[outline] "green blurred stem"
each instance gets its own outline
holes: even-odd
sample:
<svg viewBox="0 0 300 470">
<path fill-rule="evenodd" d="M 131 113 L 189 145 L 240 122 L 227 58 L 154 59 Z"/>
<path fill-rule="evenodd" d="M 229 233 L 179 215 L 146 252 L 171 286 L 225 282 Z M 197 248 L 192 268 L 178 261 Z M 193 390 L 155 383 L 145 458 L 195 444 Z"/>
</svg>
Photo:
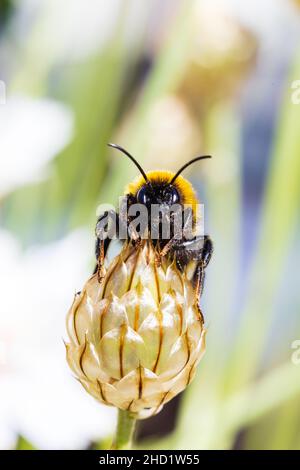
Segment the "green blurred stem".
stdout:
<svg viewBox="0 0 300 470">
<path fill-rule="evenodd" d="M 118 410 L 118 416 L 117 429 L 113 447 L 114 450 L 120 450 L 131 449 L 133 436 L 136 422 L 136 419 L 134 414 L 128 411 L 124 410 Z"/>
</svg>

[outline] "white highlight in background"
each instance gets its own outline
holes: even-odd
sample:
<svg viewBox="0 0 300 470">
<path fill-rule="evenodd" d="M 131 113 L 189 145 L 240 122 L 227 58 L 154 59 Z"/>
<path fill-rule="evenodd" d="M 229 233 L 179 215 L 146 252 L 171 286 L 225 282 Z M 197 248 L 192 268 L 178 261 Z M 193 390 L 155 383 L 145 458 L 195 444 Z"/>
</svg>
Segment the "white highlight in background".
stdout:
<svg viewBox="0 0 300 470">
<path fill-rule="evenodd" d="M 0 80 L 0 105 L 2 105 L 6 104 L 6 85 L 4 81 Z"/>
<path fill-rule="evenodd" d="M 5 342 L 0 340 L 0 366 L 2 366 L 6 365 L 7 361 L 7 348 Z"/>
<path fill-rule="evenodd" d="M 293 104 L 298 105 L 300 104 L 300 80 L 294 80 L 292 83 L 291 87 L 293 91 L 292 93 L 291 100 Z"/>
<path fill-rule="evenodd" d="M 1 134 L 0 145 L 0 196 L 14 190 L 19 186 L 43 180 L 49 177 L 51 169 L 48 163 L 70 142 L 73 135 L 73 112 L 62 103 L 49 99 L 34 99 L 27 96 L 8 94 L 5 106 L 0 106 L 0 130 Z"/>
<path fill-rule="evenodd" d="M 294 365 L 300 365 L 300 340 L 294 340 L 291 345 L 291 348 L 294 349 L 296 350 L 292 353 L 291 360 Z"/>
</svg>

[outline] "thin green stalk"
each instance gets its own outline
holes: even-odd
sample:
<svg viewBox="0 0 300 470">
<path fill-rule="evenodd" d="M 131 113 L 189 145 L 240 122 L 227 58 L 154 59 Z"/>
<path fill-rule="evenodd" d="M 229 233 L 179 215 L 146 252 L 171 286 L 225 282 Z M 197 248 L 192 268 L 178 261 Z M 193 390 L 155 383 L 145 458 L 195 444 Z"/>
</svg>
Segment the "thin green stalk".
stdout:
<svg viewBox="0 0 300 470">
<path fill-rule="evenodd" d="M 134 414 L 128 411 L 124 410 L 118 410 L 118 418 L 116 434 L 113 446 L 113 450 L 123 450 L 130 449 L 132 445 L 133 436 L 136 422 L 136 419 Z"/>
</svg>

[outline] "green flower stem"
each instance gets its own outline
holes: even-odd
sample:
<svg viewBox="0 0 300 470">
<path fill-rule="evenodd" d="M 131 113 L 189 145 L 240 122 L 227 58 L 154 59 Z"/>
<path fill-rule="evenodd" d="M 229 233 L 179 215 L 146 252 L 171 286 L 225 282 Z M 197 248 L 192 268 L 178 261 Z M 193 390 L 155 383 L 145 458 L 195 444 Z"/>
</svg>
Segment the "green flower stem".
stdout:
<svg viewBox="0 0 300 470">
<path fill-rule="evenodd" d="M 123 450 L 131 448 L 132 442 L 136 421 L 135 415 L 131 412 L 118 409 L 118 418 L 116 435 L 114 440 L 113 449 L 118 450 Z"/>
</svg>

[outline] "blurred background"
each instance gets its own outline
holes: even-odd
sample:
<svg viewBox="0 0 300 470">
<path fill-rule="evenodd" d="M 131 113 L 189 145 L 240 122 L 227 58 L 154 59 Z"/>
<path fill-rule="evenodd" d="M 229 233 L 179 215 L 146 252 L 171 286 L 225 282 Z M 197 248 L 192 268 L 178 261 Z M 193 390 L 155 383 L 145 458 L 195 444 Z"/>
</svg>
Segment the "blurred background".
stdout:
<svg viewBox="0 0 300 470">
<path fill-rule="evenodd" d="M 139 423 L 136 447 L 146 449 L 300 449 L 300 294 L 299 290 L 300 128 L 300 45 L 300 2 L 295 0 L 222 0 L 172 0 L 144 2 L 137 0 L 64 0 L 0 0 L 0 449 L 62 449 L 109 448 L 116 418 L 115 410 L 96 403 L 73 378 L 64 359 L 65 316 L 75 291 L 79 290 L 93 269 L 94 227 L 99 203 L 115 203 L 125 184 L 137 174 L 134 165 L 105 145 L 110 141 L 119 143 L 135 155 L 146 170 L 161 168 L 174 170 L 197 154 L 213 154 L 213 159 L 186 172 L 205 204 L 205 227 L 216 247 L 208 270 L 202 304 L 208 330 L 207 351 L 192 385 L 155 417 Z"/>
</svg>

